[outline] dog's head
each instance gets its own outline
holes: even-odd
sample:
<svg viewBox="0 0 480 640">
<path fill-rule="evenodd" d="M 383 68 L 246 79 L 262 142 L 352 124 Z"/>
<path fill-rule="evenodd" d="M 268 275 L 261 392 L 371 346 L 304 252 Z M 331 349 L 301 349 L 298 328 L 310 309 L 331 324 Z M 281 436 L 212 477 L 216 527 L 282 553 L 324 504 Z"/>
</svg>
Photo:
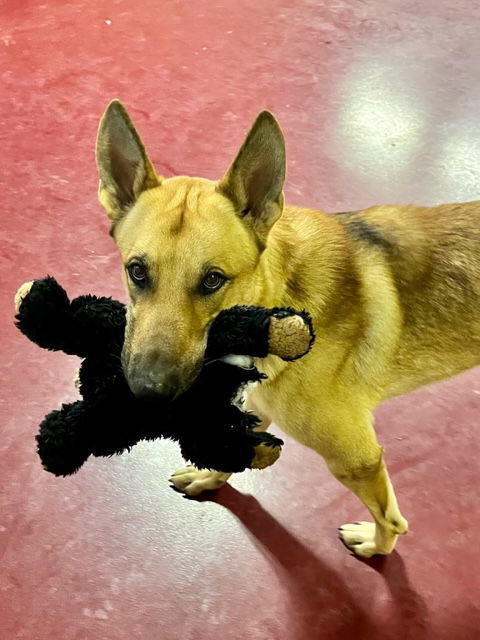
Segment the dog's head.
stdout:
<svg viewBox="0 0 480 640">
<path fill-rule="evenodd" d="M 201 368 L 209 325 L 220 310 L 238 304 L 260 304 L 267 299 L 268 280 L 263 257 L 269 231 L 282 213 L 285 166 L 284 140 L 277 122 L 269 112 L 262 112 L 255 122 L 231 167 L 219 182 L 189 177 L 161 178 L 155 171 L 143 144 L 121 102 L 112 101 L 101 120 L 97 142 L 97 161 L 100 177 L 99 198 L 112 224 L 111 231 L 124 263 L 124 277 L 130 300 L 122 359 L 125 375 L 135 395 L 172 397 L 187 389 Z"/>
</svg>

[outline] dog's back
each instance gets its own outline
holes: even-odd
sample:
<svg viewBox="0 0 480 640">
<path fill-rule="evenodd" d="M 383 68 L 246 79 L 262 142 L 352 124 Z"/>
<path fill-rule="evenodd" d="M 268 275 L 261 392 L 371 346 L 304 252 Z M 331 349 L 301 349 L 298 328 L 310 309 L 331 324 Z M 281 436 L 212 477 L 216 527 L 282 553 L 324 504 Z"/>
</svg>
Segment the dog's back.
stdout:
<svg viewBox="0 0 480 640">
<path fill-rule="evenodd" d="M 339 219 L 354 243 L 359 257 L 356 264 L 362 274 L 362 259 L 368 247 L 375 254 L 376 260 L 384 262 L 386 277 L 390 277 L 398 295 L 400 331 L 397 346 L 389 365 L 389 374 L 386 378 L 385 396 L 402 393 L 424 384 L 451 376 L 480 363 L 480 202 L 431 207 L 393 206 L 374 207 L 361 212 L 344 215 Z M 370 295 L 377 297 L 380 314 L 388 315 L 390 307 L 382 298 L 381 286 L 373 281 Z"/>
</svg>

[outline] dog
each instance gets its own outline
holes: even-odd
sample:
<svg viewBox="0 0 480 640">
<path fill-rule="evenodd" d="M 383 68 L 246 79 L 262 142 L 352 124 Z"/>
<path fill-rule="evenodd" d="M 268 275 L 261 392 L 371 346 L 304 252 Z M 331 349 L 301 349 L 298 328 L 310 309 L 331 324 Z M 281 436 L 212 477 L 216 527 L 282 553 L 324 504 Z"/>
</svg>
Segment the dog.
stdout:
<svg viewBox="0 0 480 640">
<path fill-rule="evenodd" d="M 129 384 L 135 395 L 173 397 L 188 388 L 201 368 L 209 325 L 221 310 L 235 305 L 290 306 L 311 312 L 317 337 L 313 349 L 304 359 L 289 365 L 272 356 L 257 364 L 269 378 L 250 393 L 247 403 L 262 419 L 262 429 L 273 420 L 281 429 L 322 456 L 333 475 L 361 500 L 374 520 L 340 526 L 341 540 L 359 557 L 392 553 L 399 535 L 407 533 L 408 525 L 400 510 L 372 424 L 372 412 L 383 400 L 474 367 L 480 363 L 480 210 L 479 202 L 424 207 L 392 205 L 336 214 L 284 205 L 285 147 L 282 131 L 272 114 L 266 111 L 259 114 L 229 169 L 219 181 L 180 176 L 165 179 L 157 174 L 124 106 L 116 100 L 109 104 L 99 125 L 96 154 L 100 179 L 99 199 L 111 222 L 111 232 L 124 264 L 123 275 L 130 299 L 122 364 Z M 175 488 L 191 496 L 223 485 L 229 474 L 187 467 L 170 477 Z"/>
</svg>

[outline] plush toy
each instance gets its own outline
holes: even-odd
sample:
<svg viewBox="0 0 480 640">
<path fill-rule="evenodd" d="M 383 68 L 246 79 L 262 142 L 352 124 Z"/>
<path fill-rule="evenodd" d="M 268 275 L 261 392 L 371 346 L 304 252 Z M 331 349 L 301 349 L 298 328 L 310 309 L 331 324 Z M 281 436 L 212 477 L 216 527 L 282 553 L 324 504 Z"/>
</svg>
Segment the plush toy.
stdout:
<svg viewBox="0 0 480 640">
<path fill-rule="evenodd" d="M 187 391 L 173 401 L 159 399 L 154 401 L 139 400 L 131 392 L 122 371 L 120 358 L 126 320 L 125 305 L 115 300 L 86 295 L 70 301 L 64 289 L 51 277 L 21 286 L 16 297 L 16 326 L 31 340 L 41 347 L 83 357 L 79 375 L 79 387 L 83 400 L 64 405 L 46 416 L 36 437 L 38 452 L 44 468 L 58 476 L 65 476 L 76 472 L 90 456 L 109 456 L 128 450 L 139 441 L 167 437 L 179 442 L 183 456 L 200 468 L 210 468 L 226 472 L 237 472 L 249 468 L 262 468 L 271 464 L 278 458 L 283 442 L 269 433 L 253 431 L 260 421 L 253 413 L 242 410 L 242 393 L 247 385 L 260 382 L 266 377 L 255 368 L 253 359 L 274 354 L 286 360 L 295 360 L 308 352 L 315 338 L 309 314 L 286 308 L 236 307 L 220 312 L 210 327 L 203 367 L 197 379 Z"/>
</svg>

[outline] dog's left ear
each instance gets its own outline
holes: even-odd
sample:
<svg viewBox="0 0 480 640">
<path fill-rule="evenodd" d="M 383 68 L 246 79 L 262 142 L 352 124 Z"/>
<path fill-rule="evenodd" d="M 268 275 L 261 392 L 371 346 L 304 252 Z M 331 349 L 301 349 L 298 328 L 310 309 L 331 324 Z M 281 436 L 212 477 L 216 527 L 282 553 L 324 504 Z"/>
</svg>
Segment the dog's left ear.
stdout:
<svg viewBox="0 0 480 640">
<path fill-rule="evenodd" d="M 283 134 L 274 116 L 269 111 L 263 111 L 258 116 L 231 166 L 217 187 L 218 191 L 229 198 L 233 203 L 238 213 L 255 232 L 263 245 L 270 229 L 280 216 L 283 208 L 283 186 L 285 178 L 285 146 Z"/>
<path fill-rule="evenodd" d="M 105 209 L 110 220 L 114 224 L 122 217 L 135 202 L 143 191 L 158 186 L 162 180 L 156 174 L 152 164 L 149 159 L 144 146 L 123 104 L 117 100 L 113 100 L 108 106 L 101 120 L 97 137 L 96 156 L 100 179 L 99 196 L 100 202 Z"/>
</svg>

